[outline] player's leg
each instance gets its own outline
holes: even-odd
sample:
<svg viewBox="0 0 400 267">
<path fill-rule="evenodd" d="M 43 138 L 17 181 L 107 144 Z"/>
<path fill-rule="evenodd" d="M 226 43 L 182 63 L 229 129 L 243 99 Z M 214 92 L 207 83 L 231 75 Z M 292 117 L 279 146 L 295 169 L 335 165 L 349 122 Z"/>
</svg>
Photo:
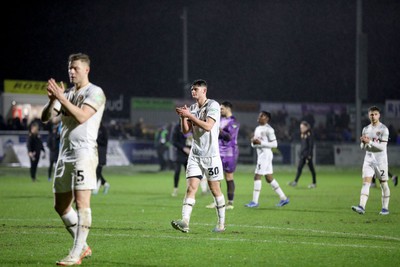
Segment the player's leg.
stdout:
<svg viewBox="0 0 400 267">
<path fill-rule="evenodd" d="M 31 165 L 30 172 L 31 178 L 33 182 L 37 181 L 36 177 L 38 162 L 39 164 L 40 155 L 36 155 L 34 160 L 31 159 Z"/>
<path fill-rule="evenodd" d="M 178 193 L 178 188 L 180 176 L 181 170 L 181 163 L 179 161 L 175 161 L 174 164 L 174 168 L 173 185 L 173 191 L 171 195 L 171 196 L 176 197 Z"/>
<path fill-rule="evenodd" d="M 261 190 L 262 186 L 261 175 L 256 173 L 255 173 L 254 177 L 253 188 L 252 201 L 247 204 L 245 204 L 245 207 L 254 208 L 258 207 L 259 205 L 258 203 Z"/>
<path fill-rule="evenodd" d="M 352 210 L 360 214 L 364 214 L 365 212 L 365 208 L 369 197 L 369 193 L 372 179 L 375 173 L 375 172 L 372 166 L 368 162 L 364 162 L 362 170 L 362 174 L 363 180 L 362 186 L 360 194 L 360 201 L 358 206 L 352 206 Z"/>
<path fill-rule="evenodd" d="M 309 159 L 307 162 L 309 168 L 312 176 L 312 184 L 309 185 L 308 188 L 315 188 L 316 186 L 316 173 L 312 159 Z"/>
<path fill-rule="evenodd" d="M 56 163 L 54 178 L 53 186 L 54 198 L 54 208 L 61 218 L 67 230 L 71 235 L 74 240 L 76 236 L 76 232 L 78 221 L 78 216 L 76 212 L 72 206 L 73 198 L 71 178 L 69 173 L 72 169 L 70 163 L 65 166 L 64 162 L 61 160 Z"/>
<path fill-rule="evenodd" d="M 192 211 L 196 201 L 195 200 L 195 196 L 199 186 L 201 177 L 203 176 L 195 176 L 191 177 L 187 177 L 187 187 L 185 196 L 183 200 L 182 209 L 182 219 L 180 220 L 174 220 L 170 223 L 174 228 L 181 231 L 185 233 L 189 232 L 189 227 L 191 216 Z"/>
<path fill-rule="evenodd" d="M 171 221 L 172 227 L 185 233 L 189 232 L 189 225 L 192 211 L 195 204 L 195 195 L 197 191 L 200 184 L 200 180 L 204 177 L 202 175 L 203 171 L 200 167 L 200 162 L 199 158 L 191 157 L 188 159 L 187 170 L 186 168 L 187 185 L 185 197 L 184 196 L 182 207 L 182 219 L 176 220 Z"/>
<path fill-rule="evenodd" d="M 229 209 L 233 209 L 234 196 L 235 190 L 234 173 L 236 169 L 237 163 L 237 156 L 233 156 L 235 157 L 226 157 L 226 162 L 222 161 L 224 170 L 225 178 L 227 186 L 227 193 L 228 203 L 226 208 Z"/>
<path fill-rule="evenodd" d="M 370 187 L 371 187 L 375 188 L 376 186 L 376 182 L 375 173 L 372 178 Z"/>
<path fill-rule="evenodd" d="M 218 219 L 216 228 L 214 228 L 213 232 L 221 232 L 225 230 L 225 213 L 226 209 L 225 204 L 225 199 L 223 194 L 222 193 L 219 180 L 211 181 L 209 179 L 208 184 L 209 186 L 214 198 L 217 217 Z"/>
<path fill-rule="evenodd" d="M 54 160 L 51 158 L 50 158 L 48 170 L 48 181 L 51 181 L 52 170 L 54 166 Z"/>
<path fill-rule="evenodd" d="M 212 230 L 215 232 L 221 232 L 225 231 L 225 213 L 226 209 L 225 204 L 225 198 L 221 190 L 221 185 L 220 181 L 224 179 L 222 162 L 220 157 L 215 157 L 208 159 L 203 159 L 203 163 L 204 171 L 206 177 L 208 181 L 208 184 L 215 201 L 216 207 L 217 219 L 218 217 L 217 226 Z"/>
<path fill-rule="evenodd" d="M 102 172 L 103 170 L 104 165 L 100 163 L 96 169 L 96 174 L 98 183 L 100 177 L 100 184 L 104 187 L 103 194 L 107 194 L 110 188 L 110 185 L 105 178 Z M 99 169 L 99 174 L 97 174 L 97 169 Z M 97 187 L 99 190 L 99 187 L 97 183 Z"/>
<path fill-rule="evenodd" d="M 235 185 L 234 180 L 234 172 L 236 168 L 236 161 L 235 157 L 221 157 L 222 164 L 225 178 L 227 186 L 227 194 L 228 202 L 226 206 L 226 209 L 232 209 L 234 208 L 233 204 L 234 198 Z M 215 200 L 214 202 L 206 206 L 208 208 L 214 208 L 216 207 Z"/>
<path fill-rule="evenodd" d="M 290 182 L 289 185 L 292 186 L 296 186 L 301 176 L 303 168 L 306 162 L 306 159 L 303 157 L 301 157 L 298 164 L 296 175 L 294 181 Z"/>
<path fill-rule="evenodd" d="M 259 206 L 259 198 L 262 186 L 262 182 L 261 179 L 262 175 L 265 175 L 267 170 L 268 159 L 265 157 L 258 157 L 257 159 L 257 163 L 255 171 L 253 189 L 253 198 L 251 202 L 247 204 L 246 203 L 244 207 L 255 208 Z"/>
<path fill-rule="evenodd" d="M 388 171 L 388 174 L 392 181 L 395 187 L 396 185 L 397 187 L 398 181 L 398 176 L 393 174 Z"/>
<path fill-rule="evenodd" d="M 72 203 L 74 198 L 72 190 L 72 179 L 70 175 L 72 168 L 71 162 L 66 164 L 61 160 L 57 162 L 55 170 L 54 180 L 53 184 L 54 198 L 54 208 L 61 218 L 66 228 L 73 238 L 73 244 L 75 244 L 77 234 L 78 224 L 78 214 L 72 206 Z M 67 265 L 78 264 L 81 262 L 81 258 L 78 256 L 73 257 L 69 254 L 68 256 L 61 260 L 56 263 L 59 265 Z"/>
<path fill-rule="evenodd" d="M 232 172 L 227 172 L 226 171 L 225 176 L 227 187 L 227 193 L 228 203 L 226 208 L 229 209 L 233 209 L 234 197 L 235 190 L 234 173 Z"/>
<path fill-rule="evenodd" d="M 382 205 L 382 209 L 380 213 L 378 214 L 384 215 L 388 215 L 389 213 L 390 190 L 388 184 L 388 178 L 389 180 L 388 174 L 388 170 L 387 166 L 383 165 L 380 165 L 376 172 L 376 177 L 379 178 L 382 195 L 382 200 L 381 198 Z"/>
<path fill-rule="evenodd" d="M 206 195 L 209 194 L 209 187 L 206 179 L 202 179 L 200 182 L 201 191 L 202 195 Z"/>
<path fill-rule="evenodd" d="M 265 175 L 266 180 L 270 185 L 273 191 L 277 194 L 279 195 L 280 201 L 276 206 L 277 206 L 281 207 L 286 205 L 289 204 L 290 200 L 285 194 L 281 188 L 279 184 L 276 179 L 273 178 L 272 171 L 272 166 L 271 168 L 271 173 Z"/>
<path fill-rule="evenodd" d="M 98 158 L 93 151 L 84 149 L 76 153 L 76 161 L 74 165 L 72 165 L 73 170 L 72 171 L 73 175 L 72 179 L 74 184 L 74 195 L 78 218 L 78 221 L 74 243 L 73 247 L 68 256 L 63 260 L 80 262 L 84 258 L 91 255 L 91 250 L 86 242 L 92 222 L 91 204 L 90 203 L 92 190 L 96 188 L 96 184 L 97 178 L 96 173 L 96 169 L 98 165 Z"/>
</svg>

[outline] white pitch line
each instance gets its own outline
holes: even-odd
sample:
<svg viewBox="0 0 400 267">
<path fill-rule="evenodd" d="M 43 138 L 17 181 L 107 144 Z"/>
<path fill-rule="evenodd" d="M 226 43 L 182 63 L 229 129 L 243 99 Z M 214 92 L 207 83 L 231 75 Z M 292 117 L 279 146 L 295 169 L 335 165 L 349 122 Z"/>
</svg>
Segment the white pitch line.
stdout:
<svg viewBox="0 0 400 267">
<path fill-rule="evenodd" d="M 311 233 L 309 232 L 327 235 L 335 235 L 351 237 L 355 237 L 370 238 L 384 240 L 389 240 L 400 241 L 400 237 L 377 235 L 365 234 L 361 233 L 341 232 L 321 230 L 310 229 L 281 227 L 271 226 L 244 225 L 229 224 L 225 226 L 229 229 L 236 228 L 250 228 L 261 229 L 278 230 L 304 232 Z M 47 221 L 51 220 L 56 222 L 61 220 L 57 219 L 27 219 L 1 218 L 0 221 L 4 220 L 9 221 Z M 192 225 L 207 226 L 213 226 L 213 224 L 195 223 L 190 224 Z M 293 242 L 300 244 L 316 244 L 321 245 L 321 243 L 305 242 L 307 243 L 301 242 Z M 117 222 L 117 221 L 113 220 L 102 220 L 99 222 L 109 222 L 107 223 Z M 353 245 L 339 245 L 342 246 L 359 247 L 363 247 L 363 245 Z M 259 240 L 260 241 L 254 240 L 254 242 L 275 242 L 277 241 Z M 120 223 L 124 223 L 131 224 L 133 221 L 118 221 Z M 232 241 L 240 241 L 240 239 L 236 239 Z M 250 239 L 244 239 L 242 240 L 250 241 Z M 367 246 L 370 247 L 376 247 L 374 246 Z M 287 241 L 281 241 L 283 243 Z M 154 236 L 151 237 L 154 238 Z"/>
<path fill-rule="evenodd" d="M 214 241 L 230 242 L 255 243 L 287 244 L 288 243 L 292 244 L 311 245 L 321 247 L 342 247 L 376 249 L 394 250 L 398 249 L 397 247 L 389 246 L 366 245 L 360 244 L 338 244 L 323 242 L 313 242 L 286 240 L 288 241 L 278 240 L 255 239 L 237 238 L 233 238 L 211 237 L 210 238 L 200 237 L 197 236 L 193 238 L 190 234 L 176 233 L 178 234 L 173 236 L 169 235 L 154 235 L 128 234 L 123 234 L 95 233 L 91 232 L 89 236 L 97 236 L 120 237 L 141 238 L 156 239 L 168 239 L 187 240 L 191 241 L 195 240 Z M 59 234 L 59 232 L 45 231 L 47 232 L 40 232 L 40 234 L 53 235 Z M 22 231 L 18 234 L 31 235 L 35 233 L 26 231 Z M 216 235 L 225 235 L 220 233 Z"/>
</svg>

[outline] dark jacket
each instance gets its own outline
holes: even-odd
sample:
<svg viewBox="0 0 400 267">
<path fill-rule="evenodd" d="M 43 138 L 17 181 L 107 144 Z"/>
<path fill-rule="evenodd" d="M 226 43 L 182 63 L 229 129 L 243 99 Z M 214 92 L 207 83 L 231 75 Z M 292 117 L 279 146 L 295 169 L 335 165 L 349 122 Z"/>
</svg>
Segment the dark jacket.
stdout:
<svg viewBox="0 0 400 267">
<path fill-rule="evenodd" d="M 36 157 L 39 158 L 41 151 L 45 152 L 44 148 L 43 143 L 39 135 L 30 133 L 27 142 L 27 146 L 28 152 L 36 152 Z"/>
<path fill-rule="evenodd" d="M 310 130 L 301 135 L 301 142 L 300 157 L 302 158 L 306 158 L 311 159 L 313 155 L 314 137 L 311 131 Z"/>
<path fill-rule="evenodd" d="M 107 161 L 107 156 L 108 138 L 108 134 L 107 130 L 102 123 L 99 128 L 97 140 L 98 148 L 99 165 L 104 166 L 106 165 Z"/>
<path fill-rule="evenodd" d="M 186 162 L 188 158 L 188 154 L 185 153 L 183 149 L 186 147 L 191 148 L 186 144 L 187 142 L 187 137 L 181 132 L 181 128 L 180 123 L 177 123 L 174 128 L 173 130 L 172 137 L 172 141 L 173 145 L 176 149 L 176 161 L 181 163 L 185 163 Z"/>
</svg>

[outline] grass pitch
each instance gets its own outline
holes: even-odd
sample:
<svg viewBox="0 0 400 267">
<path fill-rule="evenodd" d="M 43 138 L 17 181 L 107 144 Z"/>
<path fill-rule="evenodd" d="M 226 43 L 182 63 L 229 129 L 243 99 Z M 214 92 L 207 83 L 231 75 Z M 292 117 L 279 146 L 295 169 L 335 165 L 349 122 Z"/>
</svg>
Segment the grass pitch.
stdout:
<svg viewBox="0 0 400 267">
<path fill-rule="evenodd" d="M 254 165 L 240 165 L 235 175 L 236 188 L 234 209 L 226 212 L 226 233 L 211 233 L 217 221 L 215 211 L 204 207 L 212 201 L 211 195 L 203 196 L 198 192 L 190 226 L 190 232 L 186 234 L 172 229 L 170 221 L 181 217 L 181 206 L 185 188 L 185 178 L 181 176 L 179 197 L 171 197 L 173 182 L 173 171 L 157 172 L 157 166 L 106 167 L 103 173 L 112 186 L 107 196 L 100 193 L 92 197 L 92 211 L 93 221 L 88 241 L 93 251 L 93 257 L 83 260 L 82 266 L 353 266 L 400 266 L 400 186 L 396 187 L 389 181 L 391 191 L 390 216 L 377 215 L 381 208 L 381 189 L 371 188 L 365 216 L 351 211 L 351 205 L 358 205 L 361 186 L 361 166 L 351 169 L 317 166 L 318 188 L 308 190 L 307 185 L 312 181 L 306 167 L 297 188 L 290 187 L 286 184 L 294 178 L 296 168 L 285 166 L 274 166 L 275 177 L 291 201 L 289 205 L 279 208 L 274 205 L 280 200 L 264 180 L 260 198 L 260 208 L 251 209 L 243 207 L 252 199 Z M 31 183 L 28 169 L 0 167 L 0 266 L 54 266 L 56 261 L 66 256 L 72 245 L 72 239 L 54 210 L 51 183 L 47 182 L 46 169 L 39 169 L 39 182 Z M 222 187 L 226 196 L 226 184 L 223 180 Z M 399 168 L 390 170 L 400 175 Z"/>
</svg>

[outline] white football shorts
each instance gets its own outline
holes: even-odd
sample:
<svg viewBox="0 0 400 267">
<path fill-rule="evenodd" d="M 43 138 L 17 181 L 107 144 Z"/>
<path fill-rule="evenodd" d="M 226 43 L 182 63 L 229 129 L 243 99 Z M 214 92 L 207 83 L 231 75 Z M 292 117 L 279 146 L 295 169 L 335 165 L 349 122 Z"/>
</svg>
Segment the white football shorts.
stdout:
<svg viewBox="0 0 400 267">
<path fill-rule="evenodd" d="M 53 187 L 53 193 L 61 193 L 68 192 L 76 190 L 92 190 L 97 187 L 97 183 L 96 170 L 98 163 L 98 157 L 97 150 L 89 149 L 80 149 L 77 151 L 75 151 L 75 159 L 67 159 L 60 157 L 57 162 L 55 169 Z"/>
<path fill-rule="evenodd" d="M 272 166 L 273 154 L 271 150 L 271 153 L 265 153 L 262 157 L 258 157 L 257 162 L 256 168 L 255 170 L 255 174 L 262 175 L 273 174 L 273 164 Z"/>
<path fill-rule="evenodd" d="M 195 177 L 199 176 L 206 177 L 208 181 L 214 181 L 223 180 L 224 178 L 222 162 L 220 156 L 212 157 L 197 157 L 189 156 L 188 161 L 186 173 L 186 177 Z"/>
<path fill-rule="evenodd" d="M 373 177 L 375 174 L 375 178 L 380 180 L 381 181 L 387 181 L 388 179 L 388 165 L 386 164 L 379 164 L 374 162 L 370 162 L 364 161 L 364 163 L 362 169 L 362 178 L 367 177 Z"/>
</svg>

